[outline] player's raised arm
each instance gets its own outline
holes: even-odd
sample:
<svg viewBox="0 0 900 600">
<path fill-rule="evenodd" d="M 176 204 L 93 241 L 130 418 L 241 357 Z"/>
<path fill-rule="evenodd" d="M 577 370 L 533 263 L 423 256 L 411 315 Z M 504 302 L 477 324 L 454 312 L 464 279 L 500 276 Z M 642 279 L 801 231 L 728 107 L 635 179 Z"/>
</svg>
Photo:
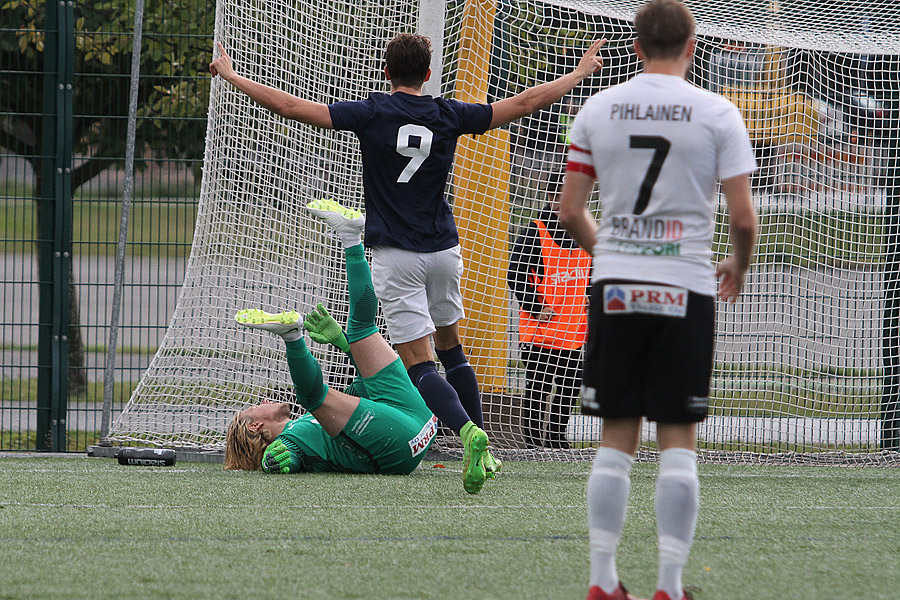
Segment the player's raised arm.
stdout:
<svg viewBox="0 0 900 600">
<path fill-rule="evenodd" d="M 226 52 L 221 42 L 217 42 L 220 56 L 212 61 L 208 67 L 213 76 L 220 76 L 240 90 L 258 104 L 286 118 L 309 124 L 318 127 L 329 129 L 333 127 L 329 109 L 327 105 L 299 98 L 288 93 L 253 81 L 245 77 L 239 75 L 234 71 L 231 59 Z"/>
<path fill-rule="evenodd" d="M 493 117 L 490 125 L 491 129 L 505 125 L 517 119 L 530 114 L 548 106 L 559 100 L 586 78 L 599 70 L 603 64 L 603 59 L 597 53 L 608 40 L 604 38 L 593 43 L 585 53 L 574 70 L 567 74 L 554 80 L 528 89 L 512 97 L 492 103 Z"/>
</svg>

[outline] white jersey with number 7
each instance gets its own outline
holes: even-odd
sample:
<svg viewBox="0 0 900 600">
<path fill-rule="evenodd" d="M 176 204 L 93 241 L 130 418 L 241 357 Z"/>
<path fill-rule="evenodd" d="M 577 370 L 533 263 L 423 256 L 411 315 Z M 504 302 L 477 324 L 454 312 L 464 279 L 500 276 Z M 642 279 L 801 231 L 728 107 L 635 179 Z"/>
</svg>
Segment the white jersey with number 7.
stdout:
<svg viewBox="0 0 900 600">
<path fill-rule="evenodd" d="M 746 128 L 738 109 L 724 97 L 701 89 L 676 76 L 643 73 L 622 84 L 596 94 L 586 102 L 573 123 L 567 169 L 594 175 L 598 181 L 602 212 L 594 253 L 592 280 L 623 279 L 677 285 L 705 295 L 715 295 L 715 274 L 711 259 L 717 181 L 752 172 L 757 166 Z"/>
</svg>

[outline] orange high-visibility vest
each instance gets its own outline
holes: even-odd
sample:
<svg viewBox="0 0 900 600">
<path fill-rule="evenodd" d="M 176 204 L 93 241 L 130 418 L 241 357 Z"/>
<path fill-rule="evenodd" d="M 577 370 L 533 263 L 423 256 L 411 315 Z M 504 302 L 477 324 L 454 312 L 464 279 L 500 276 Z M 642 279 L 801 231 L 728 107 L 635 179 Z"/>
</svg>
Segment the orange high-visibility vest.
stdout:
<svg viewBox="0 0 900 600">
<path fill-rule="evenodd" d="M 591 256 L 579 247 L 564 249 L 555 242 L 542 221 L 536 220 L 541 246 L 541 259 L 543 263 L 543 278 L 539 281 L 534 281 L 537 292 L 544 305 L 552 308 L 555 314 L 551 320 L 540 324 L 528 311 L 521 310 L 519 326 L 521 342 L 538 346 L 558 349 L 575 350 L 583 346 L 587 333 L 586 292 L 590 280 Z"/>
</svg>

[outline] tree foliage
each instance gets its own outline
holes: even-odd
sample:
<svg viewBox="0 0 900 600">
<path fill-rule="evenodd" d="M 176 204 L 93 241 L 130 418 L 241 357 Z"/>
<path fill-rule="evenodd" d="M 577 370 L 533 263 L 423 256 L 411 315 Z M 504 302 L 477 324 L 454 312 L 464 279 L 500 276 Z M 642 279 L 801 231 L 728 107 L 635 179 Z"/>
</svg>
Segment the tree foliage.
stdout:
<svg viewBox="0 0 900 600">
<path fill-rule="evenodd" d="M 131 82 L 135 6 L 123 6 L 118 0 L 74 4 L 74 33 L 48 31 L 46 0 L 0 0 L 0 145 L 31 162 L 35 176 L 34 199 L 43 197 L 41 161 L 58 150 L 43 147 L 45 70 L 51 72 L 72 66 L 72 125 L 70 135 L 73 152 L 70 194 L 107 168 L 124 161 Z M 210 79 L 207 68 L 211 54 L 216 0 L 146 0 L 144 12 L 138 100 L 136 156 L 172 159 L 200 159 L 203 153 Z M 78 394 L 85 390 L 84 353 L 75 285 L 69 274 L 69 392 Z M 64 52 L 51 53 L 50 35 Z M 194 160 L 195 170 L 199 172 L 200 160 Z M 135 166 L 140 169 L 145 163 L 139 160 Z"/>
<path fill-rule="evenodd" d="M 211 57 L 216 0 L 145 0 L 138 98 L 138 157 L 148 152 L 159 158 L 194 159 L 202 157 L 205 134 L 209 86 L 208 63 Z M 118 0 L 76 4 L 74 26 L 72 143 L 76 157 L 72 175 L 73 191 L 104 169 L 124 160 L 133 43 L 134 5 L 123 6 Z M 56 56 L 46 56 L 47 42 L 46 17 L 46 0 L 0 0 L 0 29 L 16 29 L 15 35 L 0 35 L 0 65 L 11 65 L 0 73 L 0 109 L 0 140 L 0 144 L 34 162 L 41 157 L 43 73 L 45 61 L 57 61 Z"/>
</svg>

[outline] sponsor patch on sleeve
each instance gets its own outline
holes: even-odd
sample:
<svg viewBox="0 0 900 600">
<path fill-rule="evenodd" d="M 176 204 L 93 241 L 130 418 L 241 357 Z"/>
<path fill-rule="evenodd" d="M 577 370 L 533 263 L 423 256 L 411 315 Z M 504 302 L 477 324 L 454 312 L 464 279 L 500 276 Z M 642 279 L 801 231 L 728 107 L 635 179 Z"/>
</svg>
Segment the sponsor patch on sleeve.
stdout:
<svg viewBox="0 0 900 600">
<path fill-rule="evenodd" d="M 605 314 L 631 314 L 636 313 L 675 317 L 685 317 L 687 309 L 688 295 L 688 289 L 675 287 L 646 284 L 606 284 L 603 290 L 603 306 Z"/>
<path fill-rule="evenodd" d="M 437 430 L 437 419 L 434 415 L 424 426 L 417 436 L 409 441 L 409 445 L 413 456 L 416 456 L 426 450 L 436 434 Z"/>
</svg>

